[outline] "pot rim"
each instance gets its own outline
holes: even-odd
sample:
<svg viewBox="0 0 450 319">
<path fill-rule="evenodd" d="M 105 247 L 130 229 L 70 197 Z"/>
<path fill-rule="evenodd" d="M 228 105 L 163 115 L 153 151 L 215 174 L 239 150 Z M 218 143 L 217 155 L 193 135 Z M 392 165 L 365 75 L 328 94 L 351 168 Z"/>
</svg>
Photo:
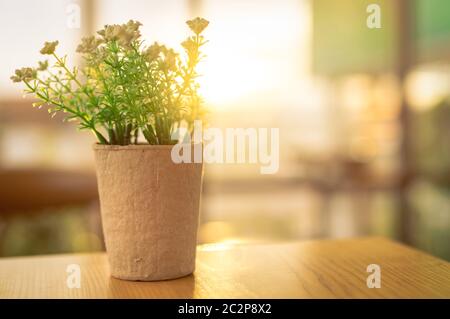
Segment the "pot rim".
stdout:
<svg viewBox="0 0 450 319">
<path fill-rule="evenodd" d="M 121 151 L 132 150 L 165 150 L 172 149 L 173 145 L 178 145 L 180 144 L 166 145 L 162 145 L 140 144 L 120 145 L 116 145 L 100 144 L 96 143 L 92 145 L 92 149 L 95 150 Z M 184 145 L 189 145 L 194 146 L 202 143 L 181 143 Z"/>
</svg>

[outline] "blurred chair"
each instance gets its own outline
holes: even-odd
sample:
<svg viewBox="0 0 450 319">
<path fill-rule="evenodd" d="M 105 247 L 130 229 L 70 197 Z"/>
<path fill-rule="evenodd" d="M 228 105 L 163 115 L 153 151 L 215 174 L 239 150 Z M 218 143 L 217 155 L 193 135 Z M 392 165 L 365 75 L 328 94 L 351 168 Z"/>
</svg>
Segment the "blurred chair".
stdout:
<svg viewBox="0 0 450 319">
<path fill-rule="evenodd" d="M 87 219 L 89 226 L 97 235 L 101 240 L 102 236 L 100 217 L 98 206 L 98 196 L 96 179 L 94 174 L 90 174 L 55 170 L 28 169 L 24 170 L 0 170 L 0 227 L 0 255 L 3 255 L 1 247 L 6 242 L 5 233 L 6 227 L 16 220 L 25 218 L 29 220 L 35 220 L 41 218 L 46 218 L 46 214 L 50 211 L 59 216 L 58 212 L 64 213 L 69 207 L 80 207 L 84 217 L 79 217 Z M 58 240 L 54 238 L 51 240 Z"/>
<path fill-rule="evenodd" d="M 45 208 L 54 208 L 72 205 L 79 205 L 88 204 L 98 199 L 96 179 L 94 175 L 81 173 L 46 170 L 0 170 L 0 217 L 7 217 L 13 215 L 17 212 L 32 214 L 36 213 Z"/>
</svg>

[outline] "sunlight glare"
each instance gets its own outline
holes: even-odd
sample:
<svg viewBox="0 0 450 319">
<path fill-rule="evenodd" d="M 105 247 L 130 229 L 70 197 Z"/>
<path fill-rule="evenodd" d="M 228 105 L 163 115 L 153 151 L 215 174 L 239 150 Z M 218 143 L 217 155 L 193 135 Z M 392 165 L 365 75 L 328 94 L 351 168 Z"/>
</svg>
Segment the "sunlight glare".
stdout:
<svg viewBox="0 0 450 319">
<path fill-rule="evenodd" d="M 308 32 L 307 19 L 299 19 L 299 13 L 302 18 L 307 15 L 307 9 L 302 1 L 292 0 L 280 2 L 272 0 L 264 1 L 249 1 L 245 2 L 230 0 L 225 6 L 223 2 L 209 1 L 205 3 L 205 9 L 206 17 L 212 22 L 208 28 L 205 37 L 212 40 L 204 47 L 206 58 L 199 66 L 201 93 L 208 105 L 222 110 L 238 106 L 244 99 L 256 104 L 262 93 L 268 90 L 277 90 L 286 86 L 292 78 L 298 77 L 303 70 L 301 63 L 307 60 L 300 55 L 306 56 L 302 40 Z"/>
</svg>

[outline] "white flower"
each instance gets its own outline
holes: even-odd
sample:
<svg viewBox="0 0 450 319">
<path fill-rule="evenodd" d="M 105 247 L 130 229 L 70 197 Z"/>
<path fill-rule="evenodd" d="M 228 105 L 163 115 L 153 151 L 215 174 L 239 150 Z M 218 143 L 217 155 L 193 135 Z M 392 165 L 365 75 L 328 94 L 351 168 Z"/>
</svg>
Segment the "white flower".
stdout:
<svg viewBox="0 0 450 319">
<path fill-rule="evenodd" d="M 189 27 L 194 33 L 198 35 L 208 26 L 209 23 L 210 22 L 205 19 L 198 17 L 196 19 L 190 20 L 186 22 Z"/>
<path fill-rule="evenodd" d="M 36 70 L 29 67 L 25 67 L 20 69 L 15 70 L 15 75 L 11 76 L 10 79 L 14 82 L 28 81 L 33 79 L 36 78 L 37 73 Z"/>
<path fill-rule="evenodd" d="M 40 51 L 40 53 L 46 55 L 52 55 L 54 52 L 56 48 L 56 47 L 59 43 L 59 41 L 54 41 L 52 42 L 46 42 L 45 41 L 44 46 Z"/>
</svg>

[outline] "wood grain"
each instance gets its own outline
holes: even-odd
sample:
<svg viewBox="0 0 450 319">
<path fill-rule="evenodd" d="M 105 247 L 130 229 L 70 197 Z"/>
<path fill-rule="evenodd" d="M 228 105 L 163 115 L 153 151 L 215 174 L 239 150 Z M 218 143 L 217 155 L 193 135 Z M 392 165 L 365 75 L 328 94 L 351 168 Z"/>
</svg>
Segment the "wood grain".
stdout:
<svg viewBox="0 0 450 319">
<path fill-rule="evenodd" d="M 7 298 L 412 298 L 450 298 L 450 263 L 383 238 L 364 238 L 344 240 L 328 240 L 262 245 L 206 245 L 198 247 L 197 268 L 194 275 L 171 281 L 153 282 L 131 282 L 118 280 L 109 276 L 106 254 L 102 253 L 11 258 L 0 259 L 0 298 Z M 368 264 L 378 264 L 381 268 L 381 289 L 368 288 L 366 284 L 367 275 L 366 268 Z M 66 284 L 67 275 L 66 268 L 70 264 L 79 264 L 81 268 L 81 288 L 69 289 Z"/>
</svg>

